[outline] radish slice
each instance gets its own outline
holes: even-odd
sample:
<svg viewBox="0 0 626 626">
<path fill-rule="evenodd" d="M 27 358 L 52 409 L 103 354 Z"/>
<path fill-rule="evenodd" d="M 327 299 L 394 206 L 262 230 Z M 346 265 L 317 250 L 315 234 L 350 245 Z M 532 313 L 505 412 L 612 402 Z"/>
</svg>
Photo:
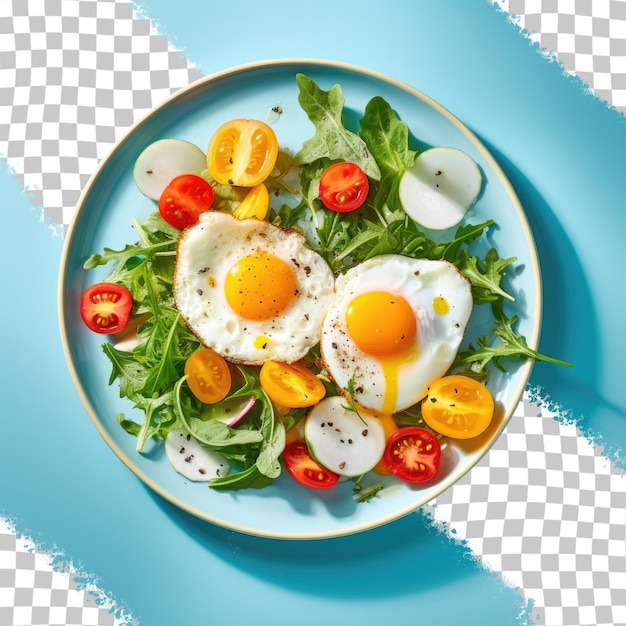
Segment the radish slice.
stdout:
<svg viewBox="0 0 626 626">
<path fill-rule="evenodd" d="M 352 477 L 361 475 L 371 470 L 381 459 L 385 449 L 386 441 L 384 428 L 378 419 L 360 409 L 358 414 L 348 407 L 348 400 L 339 396 L 332 396 L 320 401 L 307 416 L 304 428 L 305 437 L 309 450 L 318 462 L 326 468 L 342 476 Z"/>
<path fill-rule="evenodd" d="M 231 469 L 227 458 L 203 446 L 184 428 L 169 431 L 165 441 L 166 456 L 176 471 L 191 481 L 206 482 L 210 479 L 227 475 Z"/>
<path fill-rule="evenodd" d="M 204 405 L 202 412 L 202 419 L 206 421 L 214 420 L 219 421 L 230 427 L 235 426 L 250 410 L 255 403 L 256 397 L 252 396 L 250 397 L 241 397 L 227 398 L 216 403 Z"/>
<path fill-rule="evenodd" d="M 442 230 L 455 226 L 462 220 L 470 206 L 474 203 L 481 189 L 482 179 L 479 167 L 471 157 L 460 149 L 445 147 L 435 147 L 420 153 L 413 167 L 406 171 L 402 177 L 399 187 L 399 197 L 405 211 L 415 221 L 427 229 Z"/>
<path fill-rule="evenodd" d="M 161 195 L 169 183 L 176 177 L 183 174 L 200 172 L 206 168 L 206 157 L 202 150 L 197 146 L 187 141 L 174 138 L 164 138 L 156 141 L 146 147 L 136 160 L 133 170 L 133 178 L 140 191 L 149 198 L 158 201 Z"/>
<path fill-rule="evenodd" d="M 224 416 L 217 418 L 229 427 L 235 426 L 249 411 L 255 403 L 256 397 L 253 396 L 247 399 L 243 399 L 238 398 L 225 401 L 225 407 Z"/>
</svg>

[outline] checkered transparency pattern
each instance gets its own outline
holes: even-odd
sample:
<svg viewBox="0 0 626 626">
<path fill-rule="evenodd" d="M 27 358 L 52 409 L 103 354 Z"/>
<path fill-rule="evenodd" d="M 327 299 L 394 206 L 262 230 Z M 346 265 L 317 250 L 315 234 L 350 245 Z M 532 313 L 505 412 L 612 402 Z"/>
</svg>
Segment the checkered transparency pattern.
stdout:
<svg viewBox="0 0 626 626">
<path fill-rule="evenodd" d="M 13 529 L 0 520 L 0 626 L 28 626 L 38 624 L 53 626 L 64 626 L 75 624 L 86 626 L 119 626 L 121 622 L 112 611 L 112 606 L 108 606 L 103 602 L 96 602 L 93 596 L 78 588 L 69 572 L 56 571 L 51 564 L 51 556 L 36 552 L 32 543 L 17 536 Z"/>
<path fill-rule="evenodd" d="M 562 421 L 554 410 L 546 408 L 533 396 L 526 394 L 504 432 L 486 456 L 469 474 L 434 501 L 430 511 L 432 518 L 466 543 L 486 567 L 498 573 L 513 586 L 520 589 L 535 604 L 530 616 L 535 624 L 584 626 L 626 624 L 626 475 L 602 455 L 600 449 L 582 436 L 574 424 Z"/>
<path fill-rule="evenodd" d="M 533 605 L 532 622 L 552 626 L 567 625 L 626 624 L 626 480 L 623 472 L 610 463 L 592 443 L 527 393 L 498 443 L 465 478 L 429 506 L 432 522 L 470 546 L 479 561 L 518 589 Z M 42 206 L 45 220 L 62 231 L 71 221 L 78 196 L 99 162 L 131 124 L 173 92 L 201 76 L 155 29 L 148 19 L 134 13 L 128 0 L 0 0 L 0 153 L 31 194 L 34 205 Z M 590 0 L 492 1 L 515 15 L 514 20 L 531 32 L 529 36 L 559 56 L 567 71 L 580 73 L 598 95 L 626 110 L 623 99 L 625 0 L 593 0 L 593 15 Z M 14 531 L 0 524 L 0 626 L 40 623 L 55 624 L 111 624 L 118 618 L 94 602 L 95 594 L 77 590 L 70 572 L 60 572 L 35 548 L 22 549 Z"/>
<path fill-rule="evenodd" d="M 43 217 L 49 223 L 64 226 L 69 224 L 81 192 L 97 165 L 128 127 L 172 93 L 201 76 L 178 51 L 172 48 L 166 37 L 157 33 L 149 20 L 136 15 L 128 2 L 111 0 L 1 0 L 0 5 L 0 154 L 7 159 L 9 167 L 21 178 L 35 205 L 43 207 Z"/>
<path fill-rule="evenodd" d="M 608 102 L 616 109 L 626 114 L 626 0 L 488 0 L 511 15 L 512 20 L 527 32 L 529 39 L 539 45 L 543 53 L 561 63 L 565 72 L 580 79 L 598 97 Z"/>
</svg>

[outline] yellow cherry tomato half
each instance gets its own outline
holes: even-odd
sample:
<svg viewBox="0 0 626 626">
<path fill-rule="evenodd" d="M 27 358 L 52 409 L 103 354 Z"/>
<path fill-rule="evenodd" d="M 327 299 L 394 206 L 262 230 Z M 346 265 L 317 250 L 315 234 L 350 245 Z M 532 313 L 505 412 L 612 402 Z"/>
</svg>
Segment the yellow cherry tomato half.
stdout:
<svg viewBox="0 0 626 626">
<path fill-rule="evenodd" d="M 260 183 L 250 190 L 244 199 L 233 212 L 235 216 L 240 219 L 255 218 L 261 220 L 265 219 L 269 210 L 269 202 L 270 202 L 268 189 L 264 183 Z"/>
<path fill-rule="evenodd" d="M 448 375 L 431 384 L 421 406 L 423 418 L 427 425 L 437 432 L 450 438 L 465 439 L 476 437 L 486 430 L 492 420 L 495 407 L 493 397 L 485 385 L 473 378 L 461 375 Z"/>
<path fill-rule="evenodd" d="M 196 398 L 206 404 L 212 404 L 221 401 L 228 395 L 231 385 L 231 374 L 228 365 L 222 356 L 210 348 L 201 348 L 190 355 L 185 364 L 184 372 L 188 377 L 187 381 L 190 389 Z"/>
<path fill-rule="evenodd" d="M 275 133 L 269 125 L 259 120 L 247 119 L 235 119 L 221 125 L 215 132 L 210 140 L 207 151 L 207 167 L 211 175 L 219 184 L 249 187 L 253 187 L 264 181 L 272 171 L 277 160 L 279 147 Z"/>
<path fill-rule="evenodd" d="M 282 406 L 292 408 L 301 408 L 313 406 L 325 396 L 326 391 L 322 382 L 309 370 L 305 366 L 298 362 L 290 364 L 274 361 L 268 361 L 262 367 L 260 373 L 260 382 L 263 388 L 272 401 Z"/>
</svg>

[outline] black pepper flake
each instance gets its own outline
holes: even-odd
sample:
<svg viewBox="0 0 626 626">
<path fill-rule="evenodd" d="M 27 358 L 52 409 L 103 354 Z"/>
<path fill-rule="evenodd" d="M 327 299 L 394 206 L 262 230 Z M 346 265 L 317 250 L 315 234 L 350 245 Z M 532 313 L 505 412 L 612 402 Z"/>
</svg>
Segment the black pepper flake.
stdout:
<svg viewBox="0 0 626 626">
<path fill-rule="evenodd" d="M 185 458 L 184 461 L 188 463 L 191 463 L 195 455 L 191 454 Z"/>
<path fill-rule="evenodd" d="M 437 402 L 437 398 L 435 397 L 431 397 L 433 398 L 430 398 L 431 403 L 435 403 Z"/>
<path fill-rule="evenodd" d="M 312 271 L 310 266 L 305 266 L 304 269 L 306 275 L 308 276 L 311 274 L 311 270 Z"/>
<path fill-rule="evenodd" d="M 338 466 L 339 469 L 344 469 L 346 465 L 346 463 L 347 462 L 343 461 L 339 463 Z"/>
<path fill-rule="evenodd" d="M 361 434 L 362 434 L 363 437 L 367 437 L 368 435 L 368 429 L 364 429 Z"/>
<path fill-rule="evenodd" d="M 200 468 L 199 471 L 200 474 L 202 475 L 206 474 L 206 470 L 202 468 Z"/>
<path fill-rule="evenodd" d="M 231 179 L 228 179 L 228 184 L 233 185 L 234 183 L 235 182 Z"/>
<path fill-rule="evenodd" d="M 203 294 L 203 290 L 201 289 L 197 289 L 197 294 L 200 296 L 204 295 Z"/>
</svg>

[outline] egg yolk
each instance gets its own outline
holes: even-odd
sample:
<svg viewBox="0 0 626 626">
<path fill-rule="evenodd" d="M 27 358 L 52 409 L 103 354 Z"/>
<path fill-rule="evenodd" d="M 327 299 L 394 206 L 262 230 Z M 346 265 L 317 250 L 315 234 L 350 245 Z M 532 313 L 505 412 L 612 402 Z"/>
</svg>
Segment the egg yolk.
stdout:
<svg viewBox="0 0 626 626">
<path fill-rule="evenodd" d="M 298 283 L 294 272 L 291 266 L 281 259 L 267 252 L 260 251 L 239 259 L 232 267 L 225 278 L 225 295 L 227 301 L 235 313 L 245 319 L 260 321 L 271 319 L 279 314 L 289 306 L 296 296 L 298 291 Z"/>
<path fill-rule="evenodd" d="M 447 314 L 450 310 L 450 306 L 447 300 L 442 296 L 438 296 L 433 299 L 432 305 L 433 303 L 433 309 L 437 314 L 442 315 Z"/>
<path fill-rule="evenodd" d="M 379 360 L 385 379 L 385 390 L 381 409 L 383 413 L 392 414 L 396 409 L 396 405 L 399 382 L 399 375 L 402 365 L 413 360 L 418 352 L 415 343 L 417 328 L 416 314 L 406 300 L 400 296 L 382 291 L 373 291 L 356 296 L 350 303 L 346 311 L 346 323 L 348 331 L 354 342 L 361 351 Z"/>
<path fill-rule="evenodd" d="M 350 302 L 346 312 L 346 323 L 348 331 L 353 340 L 360 350 L 369 355 L 376 357 L 384 357 L 400 353 L 413 343 L 417 329 L 417 323 L 414 311 L 405 299 L 397 295 L 382 291 L 374 291 L 358 295 Z"/>
</svg>

